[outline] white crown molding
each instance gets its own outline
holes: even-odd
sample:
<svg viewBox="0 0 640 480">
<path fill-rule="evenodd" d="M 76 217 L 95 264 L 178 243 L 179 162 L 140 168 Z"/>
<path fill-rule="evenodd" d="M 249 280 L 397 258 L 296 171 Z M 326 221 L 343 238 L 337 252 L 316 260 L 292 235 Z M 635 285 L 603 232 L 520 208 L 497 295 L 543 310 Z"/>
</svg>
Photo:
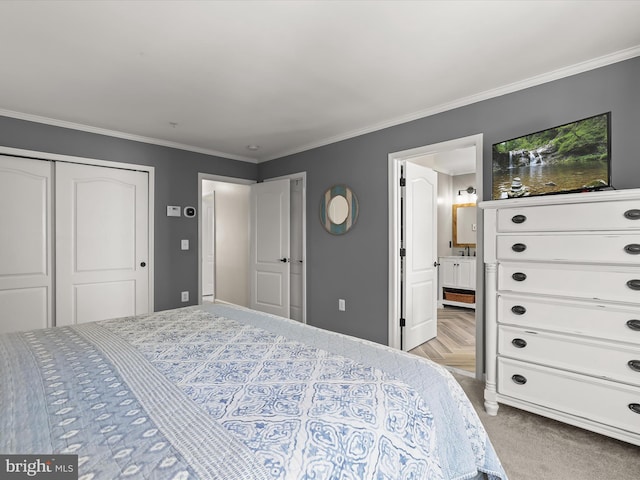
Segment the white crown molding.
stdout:
<svg viewBox="0 0 640 480">
<path fill-rule="evenodd" d="M 207 155 L 211 155 L 229 159 L 253 163 L 257 163 L 256 159 L 226 153 L 179 143 L 112 130 L 81 124 L 30 114 L 8 110 L 0 108 L 0 116 L 4 116 L 44 124 L 108 136 L 145 143 L 168 147 Z"/>
<path fill-rule="evenodd" d="M 490 90 L 466 97 L 431 108 L 419 111 L 393 119 L 298 147 L 280 152 L 258 160 L 251 158 L 193 146 L 159 139 L 70 122 L 46 117 L 7 110 L 0 108 L 0 116 L 8 117 L 119 138 L 162 146 L 235 160 L 253 163 L 261 163 L 302 152 L 384 129 L 433 115 L 535 86 L 640 56 L 640 45 L 592 59 Z"/>
<path fill-rule="evenodd" d="M 503 86 L 466 97 L 428 109 L 420 111 L 370 126 L 299 147 L 259 160 L 260 163 L 306 151 L 387 128 L 430 116 L 450 110 L 493 98 L 581 73 L 640 56 L 640 45 L 572 65 Z"/>
</svg>

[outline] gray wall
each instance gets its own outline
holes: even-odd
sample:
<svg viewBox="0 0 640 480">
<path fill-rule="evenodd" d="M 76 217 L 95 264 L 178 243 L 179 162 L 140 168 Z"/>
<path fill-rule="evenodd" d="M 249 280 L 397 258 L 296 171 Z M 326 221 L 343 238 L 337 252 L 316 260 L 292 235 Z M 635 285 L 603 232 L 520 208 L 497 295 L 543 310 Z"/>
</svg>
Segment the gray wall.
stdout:
<svg viewBox="0 0 640 480">
<path fill-rule="evenodd" d="M 198 172 L 251 179 L 257 179 L 257 165 L 250 163 L 237 161 L 181 150 L 84 132 L 4 117 L 0 116 L 0 145 L 7 147 L 151 166 L 155 166 L 155 263 L 154 280 L 155 310 L 163 310 L 197 303 L 198 267 L 198 247 L 197 218 L 170 218 L 166 216 L 166 205 L 198 206 Z M 189 251 L 180 251 L 180 239 L 188 239 L 191 247 Z M 190 291 L 190 303 L 180 302 L 180 291 Z"/>
<path fill-rule="evenodd" d="M 259 164 L 260 179 L 301 171 L 307 171 L 307 194 L 308 324 L 355 335 L 381 343 L 387 343 L 388 333 L 388 154 L 480 133 L 484 133 L 483 164 L 484 192 L 491 192 L 491 144 L 607 111 L 612 111 L 612 179 L 615 189 L 640 188 L 640 161 L 637 152 L 640 125 L 640 57 L 435 115 L 287 157 Z M 358 222 L 351 232 L 343 236 L 334 236 L 325 232 L 317 219 L 320 199 L 325 189 L 336 183 L 346 184 L 352 187 L 359 199 L 360 211 Z M 346 298 L 346 312 L 337 312 L 337 298 Z"/>
<path fill-rule="evenodd" d="M 155 255 L 155 309 L 159 310 L 181 306 L 180 291 L 188 289 L 195 304 L 197 284 L 197 219 L 166 218 L 166 205 L 197 205 L 197 172 L 256 179 L 307 171 L 307 197 L 308 323 L 387 344 L 388 280 L 388 153 L 395 152 L 480 133 L 484 133 L 484 192 L 490 192 L 491 165 L 490 150 L 493 143 L 607 111 L 612 111 L 613 185 L 619 189 L 640 187 L 640 162 L 637 155 L 637 139 L 640 128 L 640 57 L 630 60 L 386 129 L 305 152 L 258 165 L 4 117 L 0 117 L 0 145 L 31 150 L 155 166 L 156 170 Z M 319 201 L 324 190 L 337 182 L 350 185 L 358 196 L 360 207 L 358 223 L 346 236 L 333 236 L 323 230 L 318 220 Z M 188 238 L 192 247 L 188 252 L 179 251 L 180 238 Z M 337 312 L 337 298 L 346 298 L 346 312 Z"/>
</svg>

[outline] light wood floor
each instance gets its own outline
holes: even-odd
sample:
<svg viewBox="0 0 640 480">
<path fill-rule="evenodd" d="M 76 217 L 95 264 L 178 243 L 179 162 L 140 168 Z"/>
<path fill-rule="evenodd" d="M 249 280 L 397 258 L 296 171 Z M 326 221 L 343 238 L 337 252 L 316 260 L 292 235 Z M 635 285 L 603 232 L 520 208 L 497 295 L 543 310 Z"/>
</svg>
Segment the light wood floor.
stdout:
<svg viewBox="0 0 640 480">
<path fill-rule="evenodd" d="M 439 364 L 475 373 L 475 311 L 471 309 L 448 306 L 438 310 L 438 330 L 437 337 L 415 348 L 410 352 L 430 359 Z"/>
</svg>

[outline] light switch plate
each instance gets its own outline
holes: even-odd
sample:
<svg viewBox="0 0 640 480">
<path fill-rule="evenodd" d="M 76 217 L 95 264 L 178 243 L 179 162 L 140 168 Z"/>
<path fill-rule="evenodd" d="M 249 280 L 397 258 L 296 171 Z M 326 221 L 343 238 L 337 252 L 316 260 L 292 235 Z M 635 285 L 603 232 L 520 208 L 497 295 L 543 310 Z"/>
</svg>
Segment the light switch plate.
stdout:
<svg viewBox="0 0 640 480">
<path fill-rule="evenodd" d="M 189 250 L 189 240 L 187 239 L 182 239 L 181 242 L 181 250 Z"/>
</svg>

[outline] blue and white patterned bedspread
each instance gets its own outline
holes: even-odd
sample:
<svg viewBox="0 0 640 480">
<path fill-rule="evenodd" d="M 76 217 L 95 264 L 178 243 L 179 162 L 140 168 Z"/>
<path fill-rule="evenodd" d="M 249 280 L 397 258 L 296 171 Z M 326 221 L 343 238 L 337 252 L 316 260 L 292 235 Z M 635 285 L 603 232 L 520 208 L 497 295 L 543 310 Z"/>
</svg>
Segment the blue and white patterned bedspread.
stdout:
<svg viewBox="0 0 640 480">
<path fill-rule="evenodd" d="M 80 479 L 148 478 L 189 479 L 473 479 L 484 473 L 491 479 L 507 479 L 477 415 L 459 385 L 447 371 L 429 361 L 376 344 L 300 324 L 296 322 L 228 305 L 211 305 L 160 312 L 144 316 L 0 336 L 0 453 L 67 453 L 78 454 Z"/>
</svg>

